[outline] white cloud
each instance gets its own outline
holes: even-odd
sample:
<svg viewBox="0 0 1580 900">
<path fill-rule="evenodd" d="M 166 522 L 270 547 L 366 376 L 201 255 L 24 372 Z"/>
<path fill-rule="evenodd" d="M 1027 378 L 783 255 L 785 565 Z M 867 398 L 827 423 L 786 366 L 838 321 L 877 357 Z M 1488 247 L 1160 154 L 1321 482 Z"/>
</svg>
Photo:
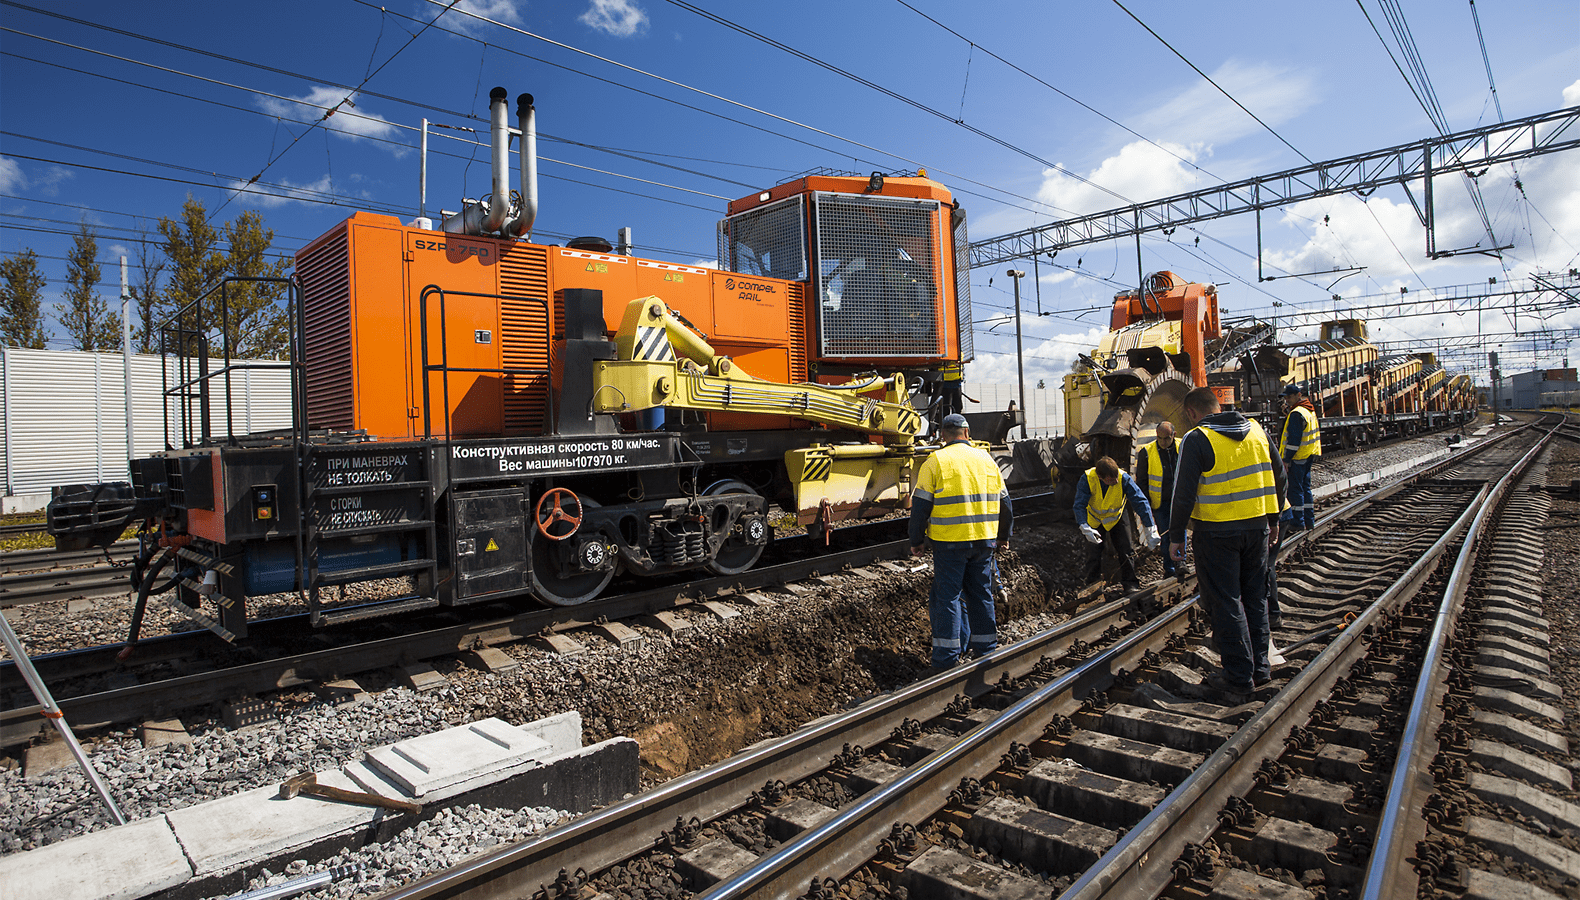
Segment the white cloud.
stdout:
<svg viewBox="0 0 1580 900">
<path fill-rule="evenodd" d="M 72 177 L 72 173 L 66 168 L 56 165 L 47 166 L 42 171 L 26 172 L 16 160 L 0 156 L 0 191 L 11 193 L 30 187 L 36 194 L 44 196 L 55 196 L 61 184 Z"/>
<path fill-rule="evenodd" d="M 1127 122 L 1135 131 L 1149 135 L 1167 135 L 1173 140 L 1187 144 L 1200 142 L 1221 146 L 1242 137 L 1262 131 L 1261 126 L 1217 89 L 1203 80 L 1196 80 L 1190 87 Z M 1212 79 L 1265 123 L 1275 125 L 1295 118 L 1315 103 L 1318 98 L 1311 73 L 1264 62 L 1246 63 L 1230 60 L 1211 73 Z"/>
<path fill-rule="evenodd" d="M 1085 176 L 1087 183 L 1055 170 L 1043 170 L 1044 180 L 1037 194 L 1037 199 L 1074 215 L 1096 212 L 1126 205 L 1116 194 L 1134 201 L 1153 199 L 1187 191 L 1204 183 L 1204 176 L 1187 165 L 1208 152 L 1201 146 L 1191 147 L 1167 143 L 1160 146 L 1139 141 L 1128 144 Z"/>
<path fill-rule="evenodd" d="M 717 259 L 699 259 L 693 261 L 692 265 L 705 268 L 716 269 L 720 268 L 719 263 Z"/>
<path fill-rule="evenodd" d="M 578 19 L 584 24 L 594 29 L 619 37 L 630 37 L 646 29 L 648 22 L 647 14 L 636 4 L 635 0 L 591 0 L 588 10 Z"/>
<path fill-rule="evenodd" d="M 1064 376 L 1070 373 L 1078 355 L 1091 353 L 1106 332 L 1106 328 L 1094 327 L 1084 332 L 1065 332 L 1043 337 L 1027 334 L 1023 335 L 1025 348 L 1021 356 L 1025 371 L 1025 380 L 1029 390 L 1041 380 L 1051 390 L 1062 386 Z M 1014 352 L 994 353 L 978 351 L 974 361 L 968 364 L 964 373 L 966 381 L 1018 385 L 1017 356 Z M 1013 335 L 1013 324 L 998 328 Z"/>
<path fill-rule="evenodd" d="M 0 191 L 9 193 L 17 191 L 26 186 L 27 179 L 19 164 L 13 160 L 0 155 Z"/>
<path fill-rule="evenodd" d="M 323 127 L 330 131 L 356 137 L 391 138 L 397 131 L 396 127 L 381 117 L 354 107 L 359 95 L 352 94 L 350 102 L 342 104 L 347 95 L 344 89 L 320 86 L 313 88 L 306 96 L 284 100 L 268 97 L 261 98 L 258 105 L 268 114 L 306 122 L 318 121 L 326 110 L 340 106 Z"/>
<path fill-rule="evenodd" d="M 1578 80 L 1564 89 L 1562 93 L 1564 108 L 1580 105 L 1580 80 Z"/>
<path fill-rule="evenodd" d="M 455 5 L 455 10 L 474 15 L 446 15 L 441 21 L 442 26 L 473 35 L 479 35 L 492 26 L 482 18 L 513 25 L 520 25 L 522 21 L 518 0 L 460 0 Z"/>
<path fill-rule="evenodd" d="M 1523 277 L 1538 271 L 1567 270 L 1580 256 L 1580 156 L 1567 151 L 1489 168 L 1471 180 L 1485 205 L 1498 246 L 1511 245 L 1501 264 L 1475 253 L 1432 261 L 1426 257 L 1426 232 L 1411 203 L 1393 190 L 1394 200 L 1377 193 L 1364 201 L 1350 194 L 1303 202 L 1286 209 L 1282 221 L 1308 235 L 1303 244 L 1291 250 L 1264 249 L 1264 262 L 1293 273 L 1324 271 L 1335 266 L 1363 266 L 1374 285 L 1350 288 L 1349 293 L 1376 291 L 1375 283 L 1397 278 L 1412 291 L 1424 287 L 1415 275 L 1433 287 L 1504 276 Z M 1475 207 L 1465 178 L 1456 174 L 1434 178 L 1433 207 L 1435 246 L 1441 251 L 1491 247 L 1493 240 Z M 1579 81 L 1564 90 L 1565 102 L 1580 101 Z M 1418 203 L 1422 201 L 1420 181 L 1409 185 Z"/>
</svg>

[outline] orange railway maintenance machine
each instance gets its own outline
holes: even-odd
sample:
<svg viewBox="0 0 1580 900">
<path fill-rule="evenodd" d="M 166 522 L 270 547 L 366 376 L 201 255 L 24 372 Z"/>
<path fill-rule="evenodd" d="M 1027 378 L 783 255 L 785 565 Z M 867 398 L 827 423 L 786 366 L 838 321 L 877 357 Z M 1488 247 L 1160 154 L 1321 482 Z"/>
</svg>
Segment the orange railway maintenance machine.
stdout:
<svg viewBox="0 0 1580 900">
<path fill-rule="evenodd" d="M 815 534 L 843 521 L 879 516 L 908 505 L 913 472 L 930 451 L 924 420 L 944 366 L 971 359 L 965 215 L 947 189 L 924 175 L 807 175 L 731 203 L 717 229 L 720 269 L 641 259 L 587 237 L 554 247 L 529 240 L 537 215 L 535 113 L 530 95 L 518 97 L 516 130 L 506 122 L 504 89 L 492 91 L 493 193 L 435 224 L 358 212 L 300 250 L 294 282 L 293 427 L 249 435 L 213 421 L 214 393 L 236 389 L 240 364 L 206 337 L 225 310 L 226 284 L 165 324 L 175 382 L 167 392 L 167 420 L 183 423 L 162 453 L 132 461 L 130 481 L 58 488 L 48 523 L 61 548 L 104 544 L 140 523 L 137 622 L 148 599 L 157 596 L 227 637 L 245 636 L 249 600 L 267 594 L 299 592 L 315 625 L 516 596 L 562 606 L 596 598 L 621 572 L 640 577 L 695 569 L 730 574 L 755 565 L 780 519 L 793 518 Z M 510 137 L 520 143 L 520 191 L 510 188 Z"/>
</svg>

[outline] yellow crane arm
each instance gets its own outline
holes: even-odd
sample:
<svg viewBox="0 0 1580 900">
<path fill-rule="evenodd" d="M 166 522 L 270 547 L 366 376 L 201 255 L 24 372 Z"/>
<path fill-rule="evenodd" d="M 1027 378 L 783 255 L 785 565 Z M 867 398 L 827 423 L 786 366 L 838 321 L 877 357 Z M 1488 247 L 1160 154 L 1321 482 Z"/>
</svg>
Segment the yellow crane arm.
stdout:
<svg viewBox="0 0 1580 900">
<path fill-rule="evenodd" d="M 673 407 L 713 411 L 795 417 L 884 436 L 892 444 L 911 444 L 921 429 L 921 417 L 910 403 L 903 373 L 885 379 L 873 376 L 839 385 L 788 384 L 759 380 L 739 368 L 727 357 L 718 355 L 700 335 L 682 323 L 657 296 L 631 300 L 616 336 L 617 360 L 595 362 L 593 412 L 626 412 L 658 407 Z M 881 388 L 886 392 L 882 400 L 860 393 Z"/>
</svg>

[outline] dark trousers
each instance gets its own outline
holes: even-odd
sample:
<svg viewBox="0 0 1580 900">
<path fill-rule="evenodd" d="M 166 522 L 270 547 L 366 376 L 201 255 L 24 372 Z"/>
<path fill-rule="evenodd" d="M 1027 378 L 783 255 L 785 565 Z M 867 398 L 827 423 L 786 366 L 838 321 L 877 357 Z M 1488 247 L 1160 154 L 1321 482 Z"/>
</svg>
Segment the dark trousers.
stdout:
<svg viewBox="0 0 1580 900">
<path fill-rule="evenodd" d="M 1255 683 L 1270 677 L 1268 653 L 1269 630 L 1266 591 L 1268 583 L 1267 546 L 1268 531 L 1264 522 L 1254 527 L 1225 530 L 1196 530 L 1195 535 L 1195 560 L 1201 599 L 1209 614 L 1226 678 L 1235 686 L 1250 691 Z"/>
<path fill-rule="evenodd" d="M 1170 555 L 1169 550 L 1168 536 L 1170 525 L 1170 507 L 1167 503 L 1162 507 L 1154 507 L 1152 511 L 1155 525 L 1163 540 L 1160 546 L 1163 570 L 1165 577 L 1174 576 L 1177 572 L 1176 564 Z"/>
<path fill-rule="evenodd" d="M 934 571 L 929 610 L 932 635 L 931 665 L 942 668 L 953 665 L 967 647 L 980 654 L 997 648 L 996 615 L 992 591 L 993 547 L 989 541 L 957 542 L 932 541 L 931 545 Z"/>
<path fill-rule="evenodd" d="M 1104 541 L 1099 544 L 1087 544 L 1087 550 L 1085 579 L 1087 583 L 1095 582 L 1101 577 L 1104 548 L 1111 547 L 1119 559 L 1121 568 L 1121 579 L 1126 586 L 1134 586 L 1139 584 L 1133 557 L 1133 546 L 1130 535 L 1123 519 L 1111 529 L 1097 528 Z"/>
<path fill-rule="evenodd" d="M 1265 593 L 1270 631 L 1280 628 L 1282 624 L 1281 608 L 1278 593 L 1277 566 L 1276 562 L 1278 553 L 1281 549 L 1284 541 L 1284 533 L 1282 529 L 1279 540 L 1268 554 L 1266 567 L 1267 575 L 1266 593 Z"/>
<path fill-rule="evenodd" d="M 1294 529 L 1308 529 L 1314 527 L 1314 503 L 1311 486 L 1311 471 L 1312 457 L 1305 460 L 1286 462 L 1286 472 L 1289 509 L 1284 512 L 1282 520 L 1292 525 Z"/>
</svg>

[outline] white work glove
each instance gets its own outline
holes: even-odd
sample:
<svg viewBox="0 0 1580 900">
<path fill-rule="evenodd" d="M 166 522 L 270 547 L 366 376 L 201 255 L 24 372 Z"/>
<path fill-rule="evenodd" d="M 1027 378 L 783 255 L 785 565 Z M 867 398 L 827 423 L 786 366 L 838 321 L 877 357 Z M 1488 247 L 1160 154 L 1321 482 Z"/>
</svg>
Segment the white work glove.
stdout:
<svg viewBox="0 0 1580 900">
<path fill-rule="evenodd" d="M 1098 531 L 1088 524 L 1080 524 L 1080 531 L 1085 537 L 1087 541 L 1093 544 L 1102 544 L 1102 538 Z"/>
<path fill-rule="evenodd" d="M 1149 550 L 1157 550 L 1161 543 L 1161 537 L 1155 525 L 1147 527 L 1144 538 Z"/>
</svg>

